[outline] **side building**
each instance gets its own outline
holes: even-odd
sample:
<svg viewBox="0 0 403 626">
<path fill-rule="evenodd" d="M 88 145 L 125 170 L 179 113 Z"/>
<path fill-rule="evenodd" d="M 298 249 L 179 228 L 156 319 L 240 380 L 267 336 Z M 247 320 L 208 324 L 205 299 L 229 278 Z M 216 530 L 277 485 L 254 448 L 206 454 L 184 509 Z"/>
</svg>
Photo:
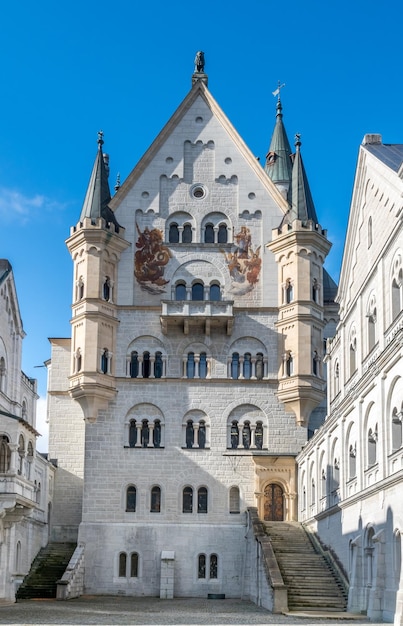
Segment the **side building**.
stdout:
<svg viewBox="0 0 403 626">
<path fill-rule="evenodd" d="M 36 380 L 30 378 L 21 371 L 22 343 L 25 334 L 21 319 L 13 273 L 11 264 L 6 259 L 0 259 L 0 599 L 14 599 L 16 590 L 29 570 L 32 562 L 38 552 L 48 541 L 48 521 L 51 509 L 54 473 L 55 468 L 40 454 L 36 451 L 36 440 L 39 434 L 36 429 L 36 405 L 37 397 Z"/>
<path fill-rule="evenodd" d="M 380 135 L 366 135 L 360 148 L 337 301 L 340 306 L 340 320 L 335 337 L 327 345 L 326 361 L 328 370 L 328 415 L 324 425 L 307 444 L 297 459 L 299 470 L 299 518 L 306 523 L 337 556 L 350 580 L 349 610 L 367 613 L 372 620 L 403 622 L 402 534 L 403 530 L 403 432 L 403 238 L 403 145 L 383 144 Z"/>
<path fill-rule="evenodd" d="M 195 71 L 190 92 L 112 199 L 108 182 L 108 159 L 103 153 L 102 133 L 82 212 L 66 243 L 73 260 L 72 339 L 53 339 L 49 378 L 50 456 L 58 460 L 52 537 L 77 539 L 85 557 L 85 592 L 170 597 L 220 593 L 232 598 L 245 595 L 247 508 L 256 507 L 261 520 L 297 520 L 297 488 L 296 455 L 325 414 L 325 373 L 322 361 L 324 338 L 332 334 L 338 319 L 334 284 L 322 266 L 331 245 L 316 215 L 301 157 L 299 137 L 292 155 L 282 120 L 281 103 L 278 99 L 276 123 L 264 169 L 252 154 L 208 90 L 206 73 Z"/>
</svg>

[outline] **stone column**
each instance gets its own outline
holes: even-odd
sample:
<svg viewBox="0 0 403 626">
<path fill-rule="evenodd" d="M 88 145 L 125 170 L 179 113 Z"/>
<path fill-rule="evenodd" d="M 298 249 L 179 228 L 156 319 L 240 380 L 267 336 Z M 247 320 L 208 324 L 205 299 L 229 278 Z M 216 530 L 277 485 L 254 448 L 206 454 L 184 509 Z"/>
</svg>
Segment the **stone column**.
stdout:
<svg viewBox="0 0 403 626">
<path fill-rule="evenodd" d="M 161 551 L 161 564 L 160 587 L 160 599 L 173 599 L 174 595 L 174 575 L 175 553 L 174 551 Z"/>
</svg>

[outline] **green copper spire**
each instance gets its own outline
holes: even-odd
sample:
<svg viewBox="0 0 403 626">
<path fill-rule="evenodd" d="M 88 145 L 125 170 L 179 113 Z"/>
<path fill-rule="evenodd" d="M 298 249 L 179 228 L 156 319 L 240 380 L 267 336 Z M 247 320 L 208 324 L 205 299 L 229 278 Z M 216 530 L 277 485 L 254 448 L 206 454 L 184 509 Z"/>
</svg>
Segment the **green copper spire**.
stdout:
<svg viewBox="0 0 403 626">
<path fill-rule="evenodd" d="M 278 88 L 274 93 L 276 95 L 278 94 L 276 118 L 276 122 L 268 152 L 266 156 L 265 170 L 268 175 L 275 184 L 283 188 L 288 197 L 291 182 L 292 174 L 291 150 L 287 135 L 283 123 L 282 106 L 280 98 L 280 84 Z"/>
<path fill-rule="evenodd" d="M 299 134 L 296 134 L 295 140 L 296 151 L 293 160 L 292 177 L 291 210 L 287 220 L 291 222 L 295 219 L 303 221 L 311 220 L 318 224 L 316 212 L 305 171 L 300 151 L 301 142 Z"/>
</svg>

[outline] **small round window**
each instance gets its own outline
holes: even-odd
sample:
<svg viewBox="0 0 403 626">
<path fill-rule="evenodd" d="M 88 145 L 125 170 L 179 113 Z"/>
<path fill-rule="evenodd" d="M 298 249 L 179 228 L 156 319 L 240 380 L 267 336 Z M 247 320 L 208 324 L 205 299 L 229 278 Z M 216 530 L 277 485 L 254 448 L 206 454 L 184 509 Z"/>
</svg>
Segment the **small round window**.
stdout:
<svg viewBox="0 0 403 626">
<path fill-rule="evenodd" d="M 191 194 L 194 198 L 199 199 L 205 198 L 206 192 L 205 188 L 201 185 L 195 185 L 191 190 Z"/>
</svg>

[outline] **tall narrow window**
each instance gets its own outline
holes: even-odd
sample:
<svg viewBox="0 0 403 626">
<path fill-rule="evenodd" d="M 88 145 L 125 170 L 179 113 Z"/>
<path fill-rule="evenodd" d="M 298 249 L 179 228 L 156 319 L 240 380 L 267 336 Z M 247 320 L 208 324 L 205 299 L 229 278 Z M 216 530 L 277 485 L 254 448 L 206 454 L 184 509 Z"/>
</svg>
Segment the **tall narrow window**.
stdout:
<svg viewBox="0 0 403 626">
<path fill-rule="evenodd" d="M 187 421 L 186 430 L 186 447 L 189 449 L 193 447 L 194 441 L 194 428 L 192 419 Z"/>
<path fill-rule="evenodd" d="M 193 509 L 193 491 L 192 487 L 188 486 L 183 489 L 183 513 L 192 513 Z"/>
<path fill-rule="evenodd" d="M 111 293 L 111 285 L 110 278 L 108 277 L 106 277 L 103 286 L 103 299 L 107 301 L 111 300 L 110 299 Z"/>
<path fill-rule="evenodd" d="M 150 353 L 146 350 L 143 354 L 143 368 L 142 370 L 143 378 L 149 378 L 150 376 L 150 367 L 151 363 L 150 358 Z"/>
<path fill-rule="evenodd" d="M 377 462 L 377 447 L 378 435 L 377 424 L 374 429 L 369 429 L 368 434 L 368 467 L 374 466 Z"/>
<path fill-rule="evenodd" d="M 141 444 L 143 448 L 144 448 L 148 447 L 149 441 L 150 432 L 148 420 L 144 419 L 143 421 L 142 419 L 141 436 Z"/>
<path fill-rule="evenodd" d="M 320 372 L 319 370 L 319 366 L 320 358 L 317 351 L 315 350 L 313 354 L 312 361 L 312 367 L 313 375 L 315 376 L 319 376 Z"/>
<path fill-rule="evenodd" d="M 9 470 L 10 466 L 11 452 L 9 446 L 9 438 L 5 435 L 1 435 L 0 440 L 0 473 L 5 473 Z"/>
<path fill-rule="evenodd" d="M 203 301 L 204 299 L 204 286 L 202 283 L 198 282 L 192 285 L 192 301 Z"/>
<path fill-rule="evenodd" d="M 4 357 L 0 357 L 0 392 L 6 393 L 6 365 Z"/>
<path fill-rule="evenodd" d="M 153 435 L 153 444 L 155 448 L 159 448 L 161 445 L 161 424 L 160 420 L 155 420 L 154 424 Z"/>
<path fill-rule="evenodd" d="M 155 355 L 154 370 L 154 374 L 155 378 L 161 378 L 163 373 L 163 362 L 162 353 L 158 350 Z"/>
<path fill-rule="evenodd" d="M 177 301 L 181 301 L 186 300 L 186 285 L 181 283 L 176 285 L 175 290 L 175 300 Z"/>
<path fill-rule="evenodd" d="M 204 449 L 206 444 L 206 425 L 205 423 L 202 419 L 199 423 L 198 438 L 198 444 L 200 449 Z"/>
<path fill-rule="evenodd" d="M 139 556 L 137 552 L 131 554 L 130 561 L 130 577 L 133 578 L 138 577 L 138 568 Z"/>
<path fill-rule="evenodd" d="M 251 355 L 250 353 L 246 353 L 244 354 L 243 367 L 243 377 L 246 379 L 250 379 L 252 374 L 252 368 Z"/>
<path fill-rule="evenodd" d="M 182 238 L 182 242 L 185 243 L 191 243 L 192 241 L 192 228 L 190 224 L 185 224 L 183 228 Z"/>
<path fill-rule="evenodd" d="M 219 225 L 218 236 L 218 243 L 227 243 L 228 241 L 228 236 L 227 225 L 225 224 L 221 224 Z"/>
<path fill-rule="evenodd" d="M 402 409 L 399 413 L 397 407 L 394 407 L 392 414 L 392 451 L 396 451 L 402 447 L 402 427 L 403 405 Z"/>
<path fill-rule="evenodd" d="M 294 294 L 293 285 L 289 279 L 286 283 L 285 294 L 285 301 L 287 304 L 292 302 L 294 298 Z"/>
<path fill-rule="evenodd" d="M 370 216 L 368 220 L 368 248 L 370 248 L 372 244 L 372 236 L 373 238 L 372 231 L 372 217 Z"/>
<path fill-rule="evenodd" d="M 207 489 L 208 488 L 202 487 L 198 489 L 198 510 L 197 508 L 198 513 L 207 513 L 208 501 L 207 503 L 208 498 L 208 494 Z"/>
<path fill-rule="evenodd" d="M 201 352 L 203 353 L 200 353 L 199 362 L 199 378 L 206 378 L 207 376 L 207 356 L 205 352 Z"/>
<path fill-rule="evenodd" d="M 392 321 L 396 319 L 400 314 L 402 310 L 402 303 L 403 281 L 403 273 L 401 269 L 397 277 L 395 277 L 392 283 Z"/>
<path fill-rule="evenodd" d="M 285 375 L 288 377 L 292 376 L 294 372 L 293 356 L 292 356 L 291 352 L 287 352 L 285 356 Z"/>
<path fill-rule="evenodd" d="M 214 284 L 213 283 L 210 287 L 210 291 L 209 298 L 212 301 L 220 301 L 221 299 L 221 290 L 220 285 Z"/>
<path fill-rule="evenodd" d="M 129 427 L 129 445 L 131 448 L 136 446 L 137 441 L 137 432 L 136 421 L 134 420 L 130 420 Z"/>
<path fill-rule="evenodd" d="M 349 448 L 349 478 L 350 480 L 356 477 L 356 446 L 351 444 Z"/>
<path fill-rule="evenodd" d="M 198 578 L 201 579 L 205 579 L 206 577 L 206 555 L 201 553 L 198 557 Z"/>
<path fill-rule="evenodd" d="M 239 487 L 235 486 L 234 486 L 230 488 L 229 499 L 229 510 L 230 514 L 239 514 L 240 512 L 240 498 Z"/>
<path fill-rule="evenodd" d="M 209 224 L 211 223 L 205 225 L 205 234 L 204 239 L 205 243 L 214 243 L 214 229 L 213 224 Z"/>
<path fill-rule="evenodd" d="M 194 378 L 195 376 L 195 363 L 194 354 L 193 352 L 189 352 L 187 357 L 186 372 L 187 378 Z"/>
<path fill-rule="evenodd" d="M 242 440 L 243 446 L 246 450 L 250 448 L 251 440 L 251 433 L 250 424 L 249 422 L 245 422 L 245 423 L 242 430 Z"/>
<path fill-rule="evenodd" d="M 240 366 L 239 353 L 235 352 L 232 354 L 231 369 L 231 375 L 232 379 L 237 379 L 239 378 L 240 370 Z"/>
<path fill-rule="evenodd" d="M 126 512 L 135 512 L 136 510 L 136 487 L 132 485 L 127 488 L 126 495 Z"/>
<path fill-rule="evenodd" d="M 179 241 L 179 231 L 178 226 L 175 222 L 170 225 L 169 232 L 169 243 L 178 243 Z"/>
<path fill-rule="evenodd" d="M 218 575 L 218 558 L 216 554 L 212 554 L 210 557 L 210 579 L 217 579 Z"/>
<path fill-rule="evenodd" d="M 77 292 L 78 300 L 82 300 L 84 297 L 84 282 L 81 276 L 80 278 L 77 285 Z"/>
<path fill-rule="evenodd" d="M 353 327 L 350 332 L 349 357 L 350 355 L 350 376 L 352 376 L 355 372 L 357 368 L 357 356 L 356 354 L 357 350 L 357 346 L 356 331 L 355 327 Z"/>
<path fill-rule="evenodd" d="M 256 358 L 256 378 L 259 380 L 263 379 L 264 375 L 264 365 L 263 354 L 261 353 L 257 353 Z"/>
<path fill-rule="evenodd" d="M 20 573 L 22 568 L 21 558 L 22 554 L 21 543 L 19 540 L 16 545 L 15 567 L 17 573 Z"/>
<path fill-rule="evenodd" d="M 18 472 L 21 475 L 23 472 L 23 465 L 25 454 L 25 443 L 24 438 L 21 434 L 19 437 L 18 450 L 19 459 Z"/>
<path fill-rule="evenodd" d="M 262 449 L 263 447 L 263 426 L 262 422 L 258 421 L 256 424 L 255 433 L 255 445 L 257 449 Z"/>
<path fill-rule="evenodd" d="M 123 552 L 119 554 L 119 577 L 126 577 L 126 565 L 127 557 L 126 553 Z"/>
<path fill-rule="evenodd" d="M 131 378 L 137 378 L 138 376 L 139 370 L 138 355 L 137 351 L 133 351 L 131 354 L 130 361 L 130 374 Z"/>
<path fill-rule="evenodd" d="M 230 436 L 231 442 L 231 448 L 234 449 L 238 448 L 239 442 L 239 429 L 238 422 L 234 420 L 231 424 Z"/>
<path fill-rule="evenodd" d="M 150 512 L 156 513 L 160 513 L 161 507 L 161 490 L 159 486 L 153 486 L 151 492 L 151 505 Z"/>
<path fill-rule="evenodd" d="M 108 372 L 108 350 L 106 349 L 104 349 L 101 355 L 101 372 L 105 374 L 109 373 Z"/>
</svg>

